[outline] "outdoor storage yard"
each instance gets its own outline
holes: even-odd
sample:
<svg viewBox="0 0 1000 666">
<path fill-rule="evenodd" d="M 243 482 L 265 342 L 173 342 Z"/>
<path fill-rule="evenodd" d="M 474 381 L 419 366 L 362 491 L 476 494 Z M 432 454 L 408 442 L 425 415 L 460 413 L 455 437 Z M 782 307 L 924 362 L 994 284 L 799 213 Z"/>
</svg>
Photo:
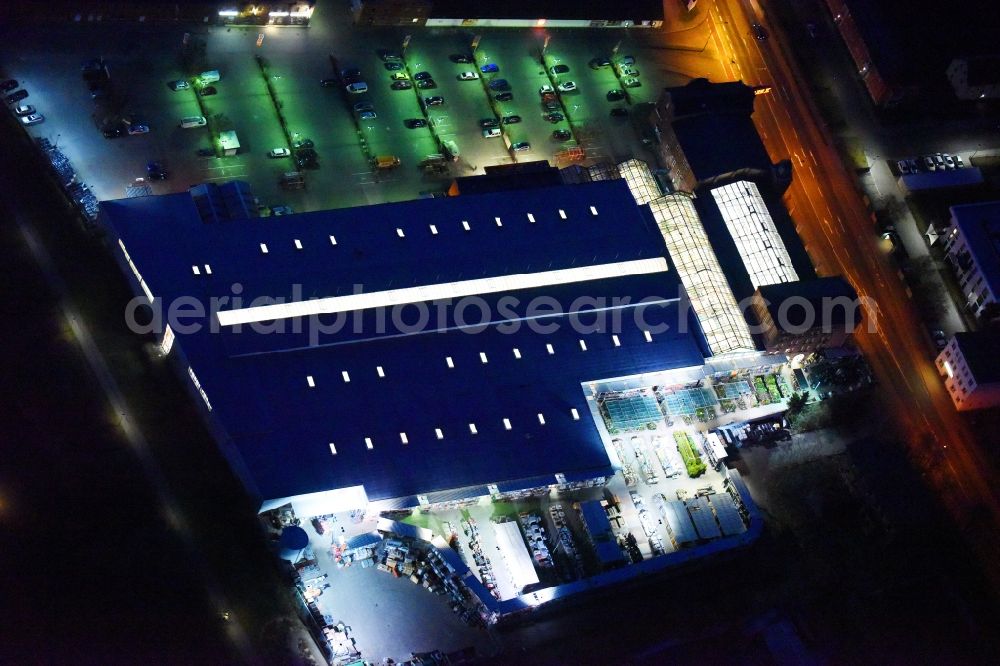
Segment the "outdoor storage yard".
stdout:
<svg viewBox="0 0 1000 666">
<path fill-rule="evenodd" d="M 45 122 L 25 130 L 49 140 L 67 156 L 82 180 L 100 200 L 181 191 L 197 183 L 248 180 L 265 211 L 284 204 L 300 212 L 410 199 L 445 191 L 452 177 L 481 173 L 486 166 L 541 159 L 561 166 L 582 158 L 589 163 L 638 157 L 651 160 L 630 117 L 611 117 L 611 108 L 631 109 L 654 100 L 663 86 L 683 83 L 686 78 L 643 65 L 642 50 L 626 34 L 613 31 L 573 31 L 571 40 L 554 31 L 543 54 L 544 38 L 542 31 L 429 29 L 414 32 L 405 48 L 403 31 L 355 28 L 347 20 L 347 3 L 335 3 L 316 14 L 310 28 L 272 28 L 174 27 L 92 23 L 44 28 L 56 37 L 41 41 L 28 28 L 1 46 L 10 71 L 30 92 L 30 102 L 45 115 Z M 609 54 L 618 41 L 642 70 L 642 86 L 627 88 L 627 99 L 608 101 L 608 92 L 624 86 L 618 68 L 588 66 L 594 56 Z M 101 57 L 108 68 L 111 94 L 93 101 L 80 66 Z M 268 157 L 273 148 L 295 149 L 301 142 L 311 142 L 312 164 L 296 167 L 295 156 Z M 434 87 L 392 89 L 392 74 L 409 79 L 428 72 Z M 355 94 L 344 91 L 343 72 L 358 69 L 368 92 Z M 544 108 L 539 88 L 573 82 L 576 90 L 554 94 L 551 109 Z M 234 131 L 240 148 L 224 157 L 218 138 L 224 130 Z M 421 168 L 429 156 L 440 155 L 447 144 L 459 153 L 433 169 Z M 281 188 L 283 173 L 303 171 L 305 188 Z M 485 139 L 480 121 L 515 118 L 498 124 L 502 135 Z M 402 70 L 389 71 L 378 50 L 398 53 Z M 375 168 L 375 157 L 398 157 L 398 167 Z M 180 127 L 181 118 L 205 116 L 204 126 Z M 150 179 L 149 163 L 162 165 L 166 177 Z M 198 72 L 218 71 L 219 81 L 199 81 Z M 128 125 L 145 125 L 150 131 L 132 135 L 124 130 Z M 424 107 L 421 98 L 442 96 L 442 105 Z M 429 126 L 408 128 L 404 120 L 427 119 Z M 169 84 L 180 79 L 192 84 L 175 90 Z M 460 73 L 474 71 L 480 78 L 460 80 Z M 475 58 L 471 63 L 453 62 L 462 54 Z M 101 130 L 118 131 L 120 136 L 105 139 Z M 513 144 L 525 142 L 531 149 L 512 150 Z M 474 56 L 471 47 L 475 36 L 480 37 Z M 372 113 L 355 112 L 355 103 Z"/>
</svg>

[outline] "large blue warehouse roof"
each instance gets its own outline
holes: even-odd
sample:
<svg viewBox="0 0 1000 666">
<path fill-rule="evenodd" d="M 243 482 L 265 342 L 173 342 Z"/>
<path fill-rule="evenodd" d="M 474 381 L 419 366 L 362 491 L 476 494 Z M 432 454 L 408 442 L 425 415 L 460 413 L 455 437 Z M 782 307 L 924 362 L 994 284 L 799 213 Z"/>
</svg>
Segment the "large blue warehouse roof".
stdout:
<svg viewBox="0 0 1000 666">
<path fill-rule="evenodd" d="M 239 293 L 243 305 L 226 304 L 220 309 L 240 315 L 257 297 L 281 297 L 310 305 L 338 302 L 338 297 L 389 298 L 416 287 L 493 285 L 479 299 L 493 314 L 485 326 L 463 326 L 452 310 L 433 316 L 419 332 L 386 315 L 383 325 L 372 308 L 348 312 L 342 328 L 311 334 L 307 317 L 266 316 L 282 333 L 227 326 L 178 335 L 175 351 L 193 370 L 212 407 L 212 417 L 228 434 L 255 489 L 266 500 L 363 484 L 369 499 L 395 498 L 461 487 L 528 478 L 554 484 L 557 472 L 572 478 L 608 472 L 609 462 L 580 383 L 585 381 L 702 364 L 706 346 L 695 319 L 678 300 L 679 282 L 648 209 L 636 206 L 623 180 L 407 202 L 268 218 L 202 223 L 187 193 L 103 203 L 103 219 L 119 246 L 114 249 L 128 277 L 139 274 L 155 297 L 169 303 L 188 295 L 204 301 Z M 543 309 L 529 313 L 524 305 L 540 295 L 548 298 Z M 411 324 L 419 313 L 411 298 L 402 317 Z M 556 331 L 542 334 L 529 324 L 559 323 Z M 465 318 L 479 323 L 480 308 L 466 308 Z M 588 311 L 577 318 L 587 329 L 570 326 L 571 314 Z M 558 274 L 573 276 L 565 281 L 534 279 Z M 336 318 L 322 314 L 315 321 L 331 325 Z"/>
</svg>

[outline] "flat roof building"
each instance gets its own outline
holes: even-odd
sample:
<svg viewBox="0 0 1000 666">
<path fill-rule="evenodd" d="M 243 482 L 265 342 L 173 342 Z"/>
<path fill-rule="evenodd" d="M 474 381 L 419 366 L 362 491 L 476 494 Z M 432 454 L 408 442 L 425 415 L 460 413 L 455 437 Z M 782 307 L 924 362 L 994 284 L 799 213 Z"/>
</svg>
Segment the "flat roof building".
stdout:
<svg viewBox="0 0 1000 666">
<path fill-rule="evenodd" d="M 949 393 L 957 410 L 964 411 L 1000 406 L 1000 333 L 994 330 L 976 332 L 957 332 L 937 357 L 936 362 L 939 372 L 945 379 L 945 386 Z"/>
<path fill-rule="evenodd" d="M 158 332 L 200 403 L 229 461 L 265 509 L 292 501 L 299 516 L 334 513 L 381 501 L 384 509 L 600 479 L 613 471 L 582 383 L 702 365 L 709 352 L 694 313 L 683 305 L 683 290 L 648 207 L 636 206 L 624 181 L 524 189 L 515 197 L 499 192 L 264 218 L 205 222 L 188 193 L 104 202 L 101 213 L 115 254 L 138 297 L 168 315 L 182 303 L 205 309 L 201 317 L 165 318 L 170 327 Z"/>
<path fill-rule="evenodd" d="M 662 2 L 654 0 L 638 0 L 622 4 L 612 4 L 591 0 L 568 2 L 557 0 L 510 0 L 503 2 L 488 2 L 480 0 L 352 0 L 352 6 L 357 22 L 368 25 L 401 25 L 414 24 L 432 27 L 476 27 L 531 28 L 544 26 L 554 28 L 657 28 L 663 25 L 664 11 Z"/>
<path fill-rule="evenodd" d="M 959 205 L 950 208 L 951 216 L 950 225 L 945 237 L 946 260 L 953 269 L 966 302 L 967 310 L 979 317 L 990 303 L 996 303 L 1000 294 L 1000 201 Z"/>
<path fill-rule="evenodd" d="M 857 293 L 845 279 L 839 276 L 759 286 L 753 294 L 752 309 L 760 327 L 765 346 L 769 352 L 786 354 L 809 353 L 820 349 L 841 347 L 860 323 L 862 313 Z"/>
</svg>

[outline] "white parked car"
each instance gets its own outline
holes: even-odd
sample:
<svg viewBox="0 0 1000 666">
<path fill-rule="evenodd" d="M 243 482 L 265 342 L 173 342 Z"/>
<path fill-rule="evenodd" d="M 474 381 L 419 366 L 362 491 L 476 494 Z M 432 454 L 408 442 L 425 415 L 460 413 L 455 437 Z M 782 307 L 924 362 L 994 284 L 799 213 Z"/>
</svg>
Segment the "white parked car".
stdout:
<svg viewBox="0 0 1000 666">
<path fill-rule="evenodd" d="M 547 93 L 553 93 L 554 89 L 549 85 L 544 85 L 539 88 L 538 94 L 543 95 Z"/>
<path fill-rule="evenodd" d="M 953 158 L 950 154 L 945 153 L 941 155 L 947 168 L 952 169 L 956 168 L 955 160 Z"/>
<path fill-rule="evenodd" d="M 128 134 L 133 135 L 149 133 L 150 129 L 147 125 L 137 124 L 133 124 L 128 126 L 127 130 Z"/>
<path fill-rule="evenodd" d="M 368 88 L 367 84 L 364 82 L 356 82 L 348 85 L 346 87 L 347 92 L 355 94 L 359 94 L 367 92 Z"/>
<path fill-rule="evenodd" d="M 190 83 L 185 80 L 175 80 L 177 81 L 172 81 L 169 85 L 171 89 L 175 91 L 186 90 L 190 88 Z"/>
<path fill-rule="evenodd" d="M 291 156 L 291 151 L 287 148 L 275 148 L 268 152 L 268 157 L 273 158 L 282 158 Z"/>
<path fill-rule="evenodd" d="M 566 81 L 558 84 L 558 88 L 560 92 L 571 92 L 577 90 L 576 82 L 570 81 Z"/>
<path fill-rule="evenodd" d="M 14 111 L 17 116 L 27 116 L 35 113 L 36 111 L 34 107 L 30 105 L 20 105 L 15 107 Z"/>
<path fill-rule="evenodd" d="M 21 120 L 24 125 L 32 125 L 40 123 L 44 121 L 44 116 L 40 114 L 34 113 L 23 117 L 22 116 Z"/>
<path fill-rule="evenodd" d="M 201 127 L 207 125 L 207 119 L 202 116 L 194 116 L 190 117 L 185 117 L 181 119 L 180 126 L 182 128 L 188 128 Z"/>
<path fill-rule="evenodd" d="M 458 79 L 463 81 L 468 80 L 475 80 L 480 78 L 478 73 L 474 71 L 465 71 L 458 74 Z"/>
</svg>

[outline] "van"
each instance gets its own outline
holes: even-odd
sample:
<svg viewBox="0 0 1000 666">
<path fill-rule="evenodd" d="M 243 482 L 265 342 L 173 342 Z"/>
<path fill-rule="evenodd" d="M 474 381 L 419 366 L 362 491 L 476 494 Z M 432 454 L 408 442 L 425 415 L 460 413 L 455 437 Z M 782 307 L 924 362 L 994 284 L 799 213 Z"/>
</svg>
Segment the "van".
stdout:
<svg viewBox="0 0 1000 666">
<path fill-rule="evenodd" d="M 207 122 L 206 118 L 202 116 L 194 116 L 190 117 L 181 118 L 180 127 L 183 128 L 191 128 L 205 126 Z"/>
<path fill-rule="evenodd" d="M 482 130 L 482 136 L 485 138 L 495 138 L 500 137 L 502 133 L 500 129 L 495 127 L 493 128 L 487 128 Z"/>
<path fill-rule="evenodd" d="M 304 176 L 301 172 L 293 171 L 284 173 L 279 182 L 281 187 L 284 189 L 301 189 L 305 188 L 305 180 Z"/>
<path fill-rule="evenodd" d="M 352 83 L 346 86 L 347 92 L 354 94 L 359 94 L 367 92 L 368 88 L 367 83 L 363 82 L 358 82 Z"/>
<path fill-rule="evenodd" d="M 221 78 L 218 70 L 210 70 L 200 73 L 199 78 L 202 83 L 211 83 L 218 82 Z"/>
<path fill-rule="evenodd" d="M 397 168 L 401 163 L 400 159 L 395 156 L 378 156 L 373 159 L 373 165 L 375 168 L 381 170 Z"/>
</svg>

